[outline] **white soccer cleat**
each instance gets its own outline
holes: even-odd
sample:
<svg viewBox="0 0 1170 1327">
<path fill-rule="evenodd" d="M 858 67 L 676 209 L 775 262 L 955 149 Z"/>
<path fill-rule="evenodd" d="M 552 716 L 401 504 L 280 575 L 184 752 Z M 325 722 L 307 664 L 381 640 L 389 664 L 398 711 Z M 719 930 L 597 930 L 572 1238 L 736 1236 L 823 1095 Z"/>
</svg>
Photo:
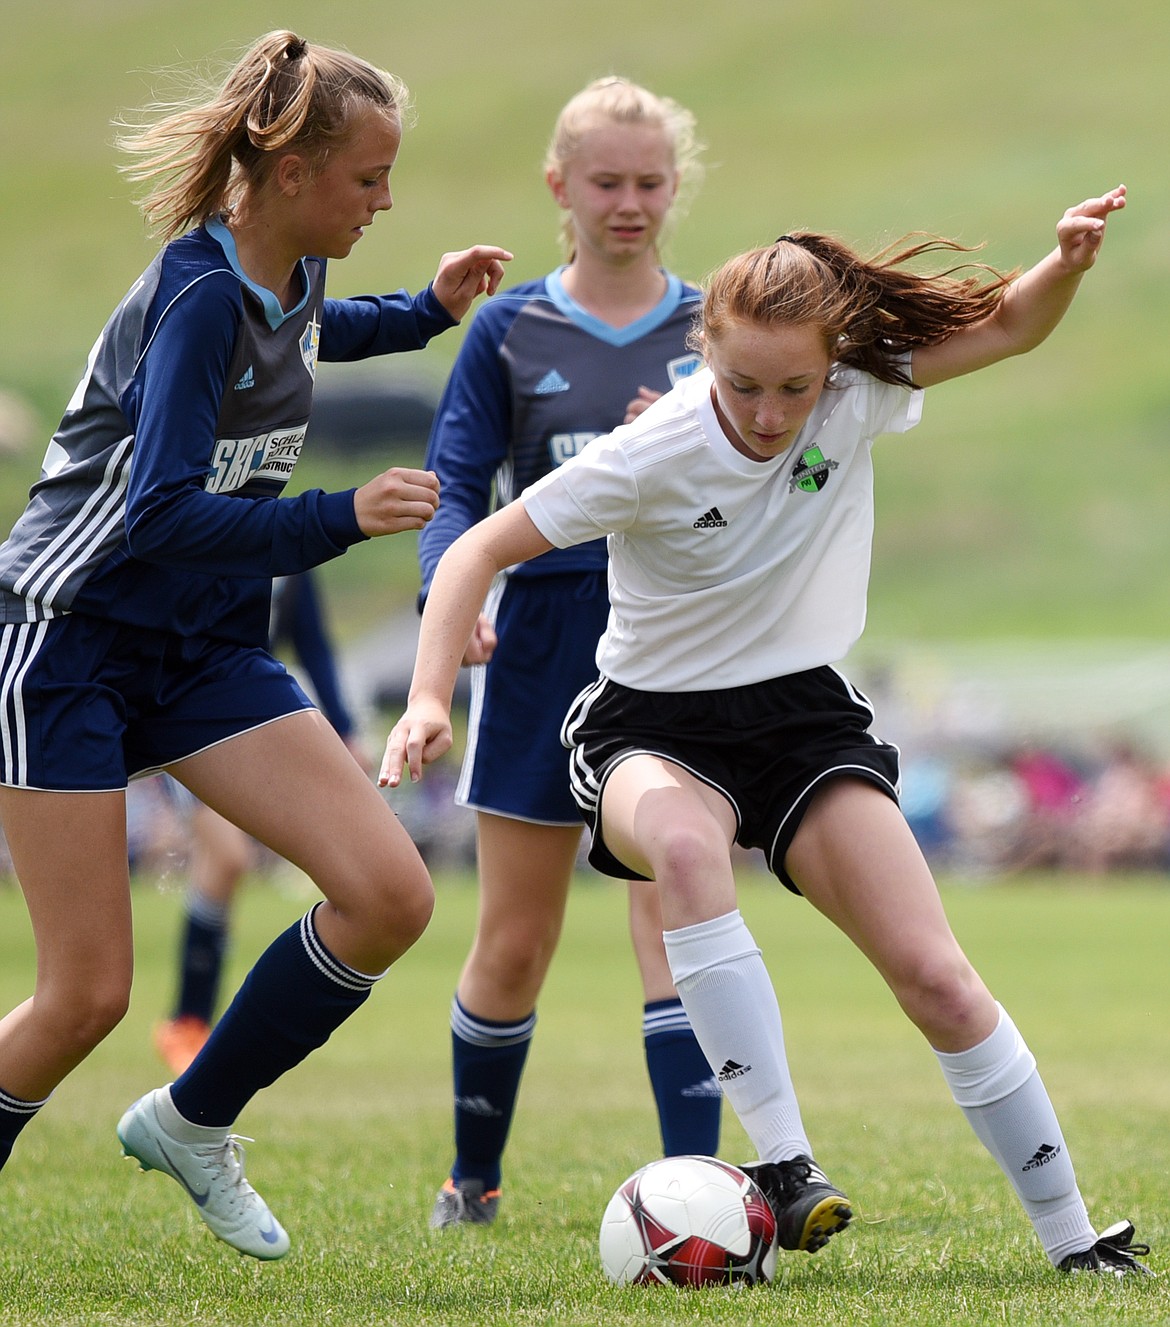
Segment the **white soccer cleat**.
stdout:
<svg viewBox="0 0 1170 1327">
<path fill-rule="evenodd" d="M 229 1132 L 208 1141 L 188 1142 L 177 1139 L 164 1126 L 159 1117 L 159 1098 L 169 1093 L 166 1086 L 145 1094 L 124 1113 L 116 1129 L 125 1155 L 138 1161 L 142 1171 L 157 1170 L 174 1178 L 194 1202 L 201 1219 L 217 1237 L 244 1254 L 267 1261 L 284 1257 L 290 1246 L 289 1237 L 259 1195 L 246 1180 L 243 1167 L 244 1151 L 239 1138 Z M 175 1114 L 169 1095 L 162 1108 L 168 1119 Z"/>
</svg>

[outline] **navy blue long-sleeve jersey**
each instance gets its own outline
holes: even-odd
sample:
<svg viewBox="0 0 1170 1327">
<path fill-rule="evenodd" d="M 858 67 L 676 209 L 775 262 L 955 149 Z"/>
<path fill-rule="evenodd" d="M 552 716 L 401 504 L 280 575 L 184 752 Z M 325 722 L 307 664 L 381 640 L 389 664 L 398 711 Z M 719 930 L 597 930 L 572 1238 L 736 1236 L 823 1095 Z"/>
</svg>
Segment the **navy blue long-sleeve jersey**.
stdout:
<svg viewBox="0 0 1170 1327">
<path fill-rule="evenodd" d="M 325 260 L 308 257 L 298 265 L 303 297 L 290 312 L 243 274 L 228 228 L 214 220 L 165 246 L 116 308 L 90 354 L 86 370 L 48 449 L 27 507 L 0 550 L 0 622 L 33 622 L 75 611 L 141 627 L 263 646 L 268 638 L 271 578 L 305 570 L 338 555 L 363 538 L 354 514 L 353 490 L 329 494 L 317 490 L 281 497 L 305 441 L 317 359 L 339 361 L 420 347 L 454 322 L 429 288 L 413 299 L 406 293 L 333 300 L 324 298 Z"/>
</svg>

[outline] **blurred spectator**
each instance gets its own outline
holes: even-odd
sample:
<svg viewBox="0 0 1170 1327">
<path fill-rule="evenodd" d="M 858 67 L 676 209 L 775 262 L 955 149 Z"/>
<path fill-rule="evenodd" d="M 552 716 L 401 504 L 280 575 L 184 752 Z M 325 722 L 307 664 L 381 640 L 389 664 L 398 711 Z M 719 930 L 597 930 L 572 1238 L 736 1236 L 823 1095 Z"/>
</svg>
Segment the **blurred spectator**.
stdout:
<svg viewBox="0 0 1170 1327">
<path fill-rule="evenodd" d="M 1165 865 L 1168 821 L 1166 804 L 1155 765 L 1129 742 L 1119 741 L 1112 745 L 1088 792 L 1082 814 L 1076 823 L 1076 838 L 1080 869 L 1095 873 L 1119 870 L 1155 870 Z"/>
<path fill-rule="evenodd" d="M 1086 781 L 1069 759 L 1053 750 L 1029 744 L 1020 747 L 1010 759 L 1010 769 L 1019 783 L 1024 797 L 1024 812 L 1017 830 L 1017 845 L 1011 864 L 1015 869 L 1056 868 L 1075 864 L 1069 856 L 1076 853 L 1074 823 L 1082 809 Z"/>
</svg>

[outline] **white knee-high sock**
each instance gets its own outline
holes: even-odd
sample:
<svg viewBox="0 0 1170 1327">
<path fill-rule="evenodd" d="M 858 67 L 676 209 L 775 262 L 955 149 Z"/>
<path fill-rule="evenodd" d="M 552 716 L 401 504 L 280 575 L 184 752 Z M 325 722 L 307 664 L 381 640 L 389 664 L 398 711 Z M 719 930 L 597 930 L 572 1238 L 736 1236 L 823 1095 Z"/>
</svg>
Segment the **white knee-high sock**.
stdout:
<svg viewBox="0 0 1170 1327">
<path fill-rule="evenodd" d="M 1072 1163 L 1053 1107 L 1036 1068 L 1035 1059 L 1003 1007 L 999 1006 L 998 1027 L 982 1042 L 961 1053 L 935 1052 L 953 1096 L 979 1138 L 1008 1177 L 1052 1262 L 1057 1265 L 1065 1255 L 1088 1248 L 1097 1238 L 1077 1186 Z"/>
<path fill-rule="evenodd" d="M 779 1005 L 760 952 L 738 910 L 712 920 L 663 933 L 673 980 L 698 1041 L 725 1094 L 762 1160 L 780 1161 L 802 1154 L 812 1156 L 787 1064 Z"/>
</svg>

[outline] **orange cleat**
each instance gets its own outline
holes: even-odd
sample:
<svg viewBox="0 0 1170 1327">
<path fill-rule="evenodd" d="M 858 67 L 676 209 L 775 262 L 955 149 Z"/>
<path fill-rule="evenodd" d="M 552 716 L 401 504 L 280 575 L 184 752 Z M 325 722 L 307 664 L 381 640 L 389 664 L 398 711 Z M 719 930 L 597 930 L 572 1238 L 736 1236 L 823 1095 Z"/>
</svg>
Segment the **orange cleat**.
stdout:
<svg viewBox="0 0 1170 1327">
<path fill-rule="evenodd" d="M 155 1048 L 163 1061 L 175 1077 L 184 1073 L 208 1039 L 211 1029 L 208 1023 L 194 1015 L 185 1015 L 156 1024 L 153 1036 Z"/>
</svg>

